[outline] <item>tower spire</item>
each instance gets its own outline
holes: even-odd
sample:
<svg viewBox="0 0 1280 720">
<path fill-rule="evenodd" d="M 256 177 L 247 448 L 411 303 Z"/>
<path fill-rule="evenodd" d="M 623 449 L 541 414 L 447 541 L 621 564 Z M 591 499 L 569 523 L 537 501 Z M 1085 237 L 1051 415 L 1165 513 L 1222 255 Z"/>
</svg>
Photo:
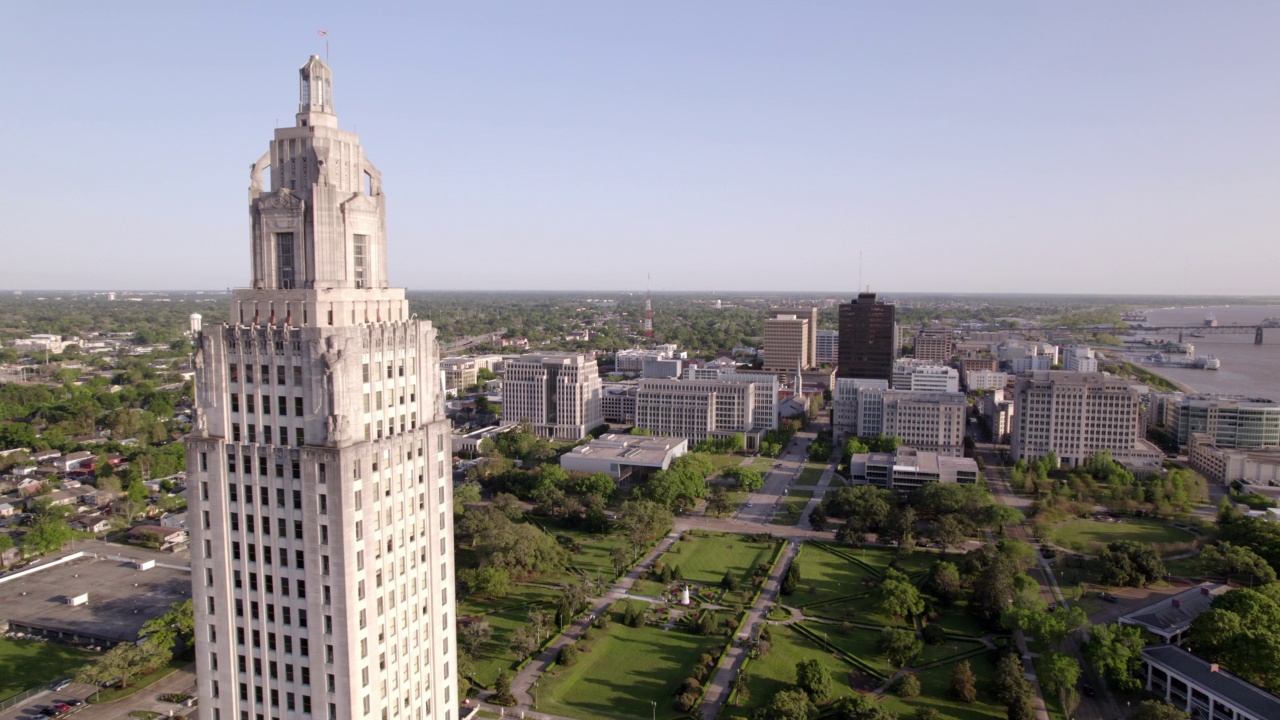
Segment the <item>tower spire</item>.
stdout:
<svg viewBox="0 0 1280 720">
<path fill-rule="evenodd" d="M 647 275 L 647 292 L 645 306 L 645 337 L 650 340 L 654 338 L 653 331 L 653 316 L 652 303 L 651 280 L 651 273 Z"/>
</svg>

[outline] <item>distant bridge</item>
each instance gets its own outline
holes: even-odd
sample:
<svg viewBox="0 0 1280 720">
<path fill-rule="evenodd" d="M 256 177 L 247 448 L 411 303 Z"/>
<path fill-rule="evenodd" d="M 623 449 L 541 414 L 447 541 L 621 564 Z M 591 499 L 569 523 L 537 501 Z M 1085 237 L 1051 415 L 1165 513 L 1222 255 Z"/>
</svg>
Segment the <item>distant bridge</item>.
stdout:
<svg viewBox="0 0 1280 720">
<path fill-rule="evenodd" d="M 1163 326 L 1131 325 L 1131 331 L 1146 333 L 1165 333 L 1177 331 L 1178 335 L 1178 342 L 1184 342 L 1184 333 L 1188 335 L 1235 334 L 1243 334 L 1254 333 L 1254 345 L 1264 345 L 1264 331 L 1269 326 L 1259 325 L 1242 325 L 1210 326 L 1197 325 L 1175 326 Z"/>
</svg>

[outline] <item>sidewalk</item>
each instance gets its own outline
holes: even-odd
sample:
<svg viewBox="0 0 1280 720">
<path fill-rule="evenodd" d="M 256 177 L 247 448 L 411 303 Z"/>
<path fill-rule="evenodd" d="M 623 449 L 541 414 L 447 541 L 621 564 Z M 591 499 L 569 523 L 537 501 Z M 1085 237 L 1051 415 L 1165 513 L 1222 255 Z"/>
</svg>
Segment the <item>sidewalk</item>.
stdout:
<svg viewBox="0 0 1280 720">
<path fill-rule="evenodd" d="M 745 641 L 750 638 L 752 631 L 764 620 L 766 608 L 776 601 L 782 577 L 799 550 L 799 542 L 790 539 L 766 582 L 757 602 L 752 606 L 726 654 L 709 684 L 700 708 L 704 718 L 715 718 L 720 714 L 730 695 L 732 686 L 747 656 Z"/>
<path fill-rule="evenodd" d="M 595 600 L 587 611 L 581 615 L 537 657 L 516 674 L 511 683 L 512 693 L 518 702 L 514 708 L 508 708 L 508 715 L 519 717 L 518 713 L 533 706 L 532 689 L 536 682 L 556 661 L 560 648 L 577 641 L 591 624 L 593 618 L 603 612 L 612 604 L 627 595 L 637 579 L 646 572 L 653 562 L 670 548 L 678 538 L 682 531 L 676 528 L 646 554 L 624 577 L 617 582 L 601 597 Z"/>
</svg>

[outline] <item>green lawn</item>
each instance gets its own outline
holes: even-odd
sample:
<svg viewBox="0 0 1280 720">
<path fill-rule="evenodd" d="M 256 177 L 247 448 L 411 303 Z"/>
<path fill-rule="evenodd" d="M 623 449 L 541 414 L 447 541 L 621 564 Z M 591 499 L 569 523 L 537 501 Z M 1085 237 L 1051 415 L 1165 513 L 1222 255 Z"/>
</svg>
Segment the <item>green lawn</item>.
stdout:
<svg viewBox="0 0 1280 720">
<path fill-rule="evenodd" d="M 1126 518 L 1119 522 L 1106 522 L 1089 519 L 1073 520 L 1053 526 L 1052 536 L 1055 543 L 1067 548 L 1089 551 L 1105 543 L 1118 540 L 1131 540 L 1145 544 L 1166 543 L 1189 543 L 1197 538 L 1189 532 L 1159 521 L 1141 518 Z"/>
<path fill-rule="evenodd" d="M 749 661 L 743 668 L 749 677 L 748 686 L 750 697 L 737 707 L 726 707 L 723 717 L 749 717 L 760 707 L 768 703 L 773 695 L 794 685 L 796 677 L 795 670 L 797 663 L 816 658 L 826 667 L 832 676 L 834 697 L 842 697 L 852 695 L 854 691 L 850 688 L 848 681 L 852 666 L 845 662 L 837 659 L 829 652 L 821 648 L 787 626 L 773 626 L 771 630 L 771 651 L 764 657 Z"/>
<path fill-rule="evenodd" d="M 795 595 L 781 599 L 784 604 L 800 606 L 839 596 L 866 592 L 879 577 L 863 566 L 826 550 L 810 542 L 802 544 L 798 558 L 801 574 L 800 588 Z M 812 586 L 816 592 L 811 595 L 808 590 Z"/>
<path fill-rule="evenodd" d="M 948 631 L 978 637 L 982 636 L 987 632 L 974 616 L 969 613 L 967 607 L 967 602 L 961 601 L 949 606 L 944 606 L 940 604 L 936 606 L 940 613 L 939 617 L 930 620 L 931 623 L 938 624 Z"/>
<path fill-rule="evenodd" d="M 60 678 L 69 677 L 82 665 L 97 654 L 60 644 L 0 638 L 0 700 L 6 699 L 32 687 L 49 684 Z"/>
<path fill-rule="evenodd" d="M 607 630 L 598 631 L 575 665 L 568 667 L 555 666 L 542 678 L 537 688 L 537 710 L 570 717 L 587 719 L 608 718 L 647 720 L 656 714 L 649 701 L 657 700 L 656 717 L 670 719 L 686 717 L 671 707 L 675 692 L 705 652 L 715 652 L 727 641 L 724 637 L 706 638 L 678 629 L 665 632 L 660 628 L 648 625 L 637 629 L 622 624 L 620 612 L 614 614 L 614 621 Z"/>
<path fill-rule="evenodd" d="M 709 585 L 719 585 L 727 569 L 745 581 L 757 565 L 771 560 L 778 541 L 768 542 L 756 542 L 743 535 L 703 531 L 689 531 L 660 558 L 659 562 L 679 567 L 684 578 L 691 582 Z"/>
<path fill-rule="evenodd" d="M 826 466 L 822 464 L 808 463 L 793 484 L 800 486 L 816 486 L 819 482 Z"/>
<path fill-rule="evenodd" d="M 782 499 L 770 524 L 777 525 L 791 526 L 797 524 L 804 509 L 812 498 L 814 493 L 810 490 L 800 490 L 792 489 Z"/>
<path fill-rule="evenodd" d="M 803 622 L 804 626 L 847 654 L 855 657 L 888 676 L 895 670 L 879 652 L 876 647 L 881 631 L 857 627 L 853 628 L 847 633 L 841 631 L 838 625 L 827 623 Z"/>
<path fill-rule="evenodd" d="M 768 472 L 776 461 L 774 459 L 765 457 L 759 457 L 752 459 L 750 467 L 762 473 L 762 474 Z"/>
</svg>

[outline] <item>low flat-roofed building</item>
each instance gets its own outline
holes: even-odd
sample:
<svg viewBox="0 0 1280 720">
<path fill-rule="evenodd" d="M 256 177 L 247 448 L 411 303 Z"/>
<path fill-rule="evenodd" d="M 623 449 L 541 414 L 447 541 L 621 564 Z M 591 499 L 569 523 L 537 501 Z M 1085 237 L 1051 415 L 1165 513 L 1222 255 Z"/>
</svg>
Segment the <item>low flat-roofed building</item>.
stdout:
<svg viewBox="0 0 1280 720">
<path fill-rule="evenodd" d="M 134 641 L 144 622 L 166 612 L 171 604 L 192 598 L 191 574 L 183 557 L 134 547 L 110 546 L 112 553 L 134 559 L 133 563 L 76 553 L 69 554 L 75 558 L 59 563 L 60 558 L 46 558 L 34 572 L 15 573 L 0 579 L 0 622 L 12 630 L 73 644 L 113 645 L 119 642 Z M 153 559 L 158 564 L 142 571 L 137 563 Z M 88 594 L 87 603 L 72 605 L 67 601 Z"/>
<path fill-rule="evenodd" d="M 584 445 L 577 446 L 560 457 L 560 464 L 565 471 L 593 474 L 599 472 L 605 473 L 622 483 L 639 482 L 658 471 L 668 469 L 674 459 L 686 453 L 688 449 L 688 441 L 683 438 L 607 434 Z"/>
<path fill-rule="evenodd" d="M 1135 610 L 1118 618 L 1121 624 L 1140 626 L 1168 643 L 1181 644 L 1186 631 L 1197 616 L 1211 608 L 1214 598 L 1230 590 L 1228 585 L 1215 583 L 1204 583 L 1198 586 Z"/>
<path fill-rule="evenodd" d="M 491 438 L 499 434 L 516 429 L 519 425 L 515 423 L 500 424 L 478 429 L 465 434 L 451 434 L 451 449 L 453 454 L 467 454 L 474 455 L 478 453 L 480 441 Z"/>
<path fill-rule="evenodd" d="M 925 484 L 932 482 L 976 484 L 980 475 L 975 459 L 940 455 L 935 452 L 921 451 L 908 447 L 901 447 L 894 453 L 865 453 L 852 456 L 850 467 L 851 478 L 855 482 L 862 482 L 905 494 Z"/>
<path fill-rule="evenodd" d="M 891 381 L 891 387 L 896 390 L 920 392 L 959 392 L 959 372 L 955 369 L 929 360 L 917 359 L 900 359 L 894 363 Z"/>
<path fill-rule="evenodd" d="M 1145 690 L 1183 710 L 1197 720 L 1274 720 L 1280 717 L 1280 698 L 1209 662 L 1175 645 L 1165 644 L 1148 646 L 1140 654 L 1146 670 Z"/>
<path fill-rule="evenodd" d="M 1188 457 L 1190 466 L 1212 481 L 1225 484 L 1238 481 L 1253 485 L 1265 486 L 1280 484 L 1280 451 L 1252 451 L 1218 448 L 1208 434 L 1196 433 L 1191 436 Z"/>
</svg>

